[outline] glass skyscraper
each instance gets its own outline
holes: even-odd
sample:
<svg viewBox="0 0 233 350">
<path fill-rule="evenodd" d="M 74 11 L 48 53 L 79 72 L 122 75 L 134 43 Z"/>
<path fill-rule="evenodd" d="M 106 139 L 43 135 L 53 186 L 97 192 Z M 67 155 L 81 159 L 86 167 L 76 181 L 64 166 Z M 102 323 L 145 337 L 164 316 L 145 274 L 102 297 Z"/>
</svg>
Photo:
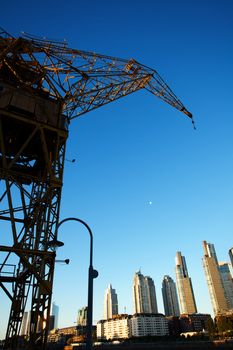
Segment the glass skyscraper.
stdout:
<svg viewBox="0 0 233 350">
<path fill-rule="evenodd" d="M 211 302 L 213 309 L 215 315 L 224 313 L 229 310 L 229 305 L 226 297 L 226 293 L 224 288 L 222 279 L 219 267 L 217 256 L 215 250 L 214 245 L 203 240 L 204 255 L 203 259 L 203 265 L 210 296 Z"/>
<path fill-rule="evenodd" d="M 113 316 L 118 314 L 118 300 L 116 292 L 116 290 L 112 288 L 112 287 L 111 283 L 107 289 L 106 288 L 104 299 L 104 319 L 111 319 Z"/>
<path fill-rule="evenodd" d="M 225 293 L 227 299 L 228 305 L 230 309 L 233 309 L 233 281 L 229 266 L 229 264 L 225 262 L 220 262 L 219 265 L 219 269 L 221 276 Z"/>
<path fill-rule="evenodd" d="M 54 301 L 52 304 L 52 316 L 54 316 L 54 327 L 52 328 L 58 328 L 58 321 L 59 309 L 58 305 L 54 304 L 56 303 Z"/>
<path fill-rule="evenodd" d="M 152 278 L 148 276 L 144 276 L 140 271 L 136 273 L 135 273 L 134 277 L 133 286 L 133 290 L 134 312 L 136 313 L 158 313 L 156 294 L 154 282 Z"/>
<path fill-rule="evenodd" d="M 177 288 L 180 304 L 180 310 L 181 314 L 188 314 L 197 313 L 197 309 L 193 290 L 191 278 L 189 277 L 185 257 L 181 255 L 181 252 L 177 252 L 175 261 L 176 263 L 175 269 L 176 275 Z"/>
<path fill-rule="evenodd" d="M 171 277 L 167 275 L 165 275 L 163 279 L 162 286 L 162 292 L 164 307 L 165 315 L 168 316 L 179 316 L 180 314 L 177 292 L 175 283 Z"/>
</svg>

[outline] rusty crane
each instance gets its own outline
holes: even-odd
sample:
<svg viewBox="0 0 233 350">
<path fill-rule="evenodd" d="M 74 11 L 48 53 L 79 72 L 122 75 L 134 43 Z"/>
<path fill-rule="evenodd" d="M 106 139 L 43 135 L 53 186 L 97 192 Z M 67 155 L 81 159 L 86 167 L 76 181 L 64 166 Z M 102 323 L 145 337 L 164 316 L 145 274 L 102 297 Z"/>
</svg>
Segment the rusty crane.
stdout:
<svg viewBox="0 0 233 350">
<path fill-rule="evenodd" d="M 71 120 L 113 101 L 143 88 L 190 117 L 192 116 L 160 76 L 157 71 L 139 63 L 133 59 L 127 60 L 69 48 L 65 42 L 56 42 L 25 35 L 16 38 L 0 29 L 0 207 L 1 236 L 2 242 L 9 242 L 0 246 L 0 251 L 2 258 L 0 266 L 0 286 L 10 300 L 11 305 L 4 349 L 15 349 L 20 347 L 20 329 L 27 299 L 31 300 L 31 315 L 28 349 L 46 348 L 55 262 L 55 247 L 59 217 L 66 143 Z"/>
</svg>

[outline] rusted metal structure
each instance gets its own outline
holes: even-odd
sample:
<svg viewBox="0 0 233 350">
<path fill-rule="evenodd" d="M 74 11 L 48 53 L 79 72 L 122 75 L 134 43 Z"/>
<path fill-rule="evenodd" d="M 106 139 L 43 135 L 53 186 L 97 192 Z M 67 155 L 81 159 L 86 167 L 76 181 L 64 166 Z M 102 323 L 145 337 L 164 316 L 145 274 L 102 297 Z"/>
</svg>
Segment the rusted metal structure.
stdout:
<svg viewBox="0 0 233 350">
<path fill-rule="evenodd" d="M 1 260 L 0 271 L 0 286 L 11 301 L 11 307 L 4 349 L 20 349 L 20 329 L 27 299 L 31 300 L 31 312 L 30 337 L 27 347 L 31 349 L 46 349 L 55 262 L 55 248 L 58 243 L 57 238 L 66 143 L 70 121 L 79 116 L 138 90 L 145 89 L 171 105 L 191 118 L 192 116 L 154 69 L 149 68 L 132 59 L 126 60 L 69 48 L 65 42 L 56 42 L 25 35 L 16 38 L 0 29 L 0 210 L 1 238 L 4 243 L 0 247 Z"/>
</svg>

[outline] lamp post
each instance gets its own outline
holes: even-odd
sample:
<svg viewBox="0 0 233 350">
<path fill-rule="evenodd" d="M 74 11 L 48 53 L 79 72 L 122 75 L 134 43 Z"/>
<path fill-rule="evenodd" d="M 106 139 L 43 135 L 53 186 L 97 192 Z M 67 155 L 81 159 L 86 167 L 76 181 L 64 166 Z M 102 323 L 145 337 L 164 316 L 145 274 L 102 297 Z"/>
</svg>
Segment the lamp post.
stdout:
<svg viewBox="0 0 233 350">
<path fill-rule="evenodd" d="M 93 236 L 92 232 L 90 228 L 86 222 L 78 218 L 73 217 L 69 217 L 60 221 L 57 227 L 57 231 L 62 224 L 68 221 L 76 221 L 80 223 L 86 227 L 89 233 L 90 237 L 90 259 L 88 275 L 88 299 L 87 320 L 87 325 L 86 344 L 86 349 L 88 350 L 92 350 L 92 332 L 93 310 L 93 279 L 94 279 L 98 277 L 98 271 L 93 268 Z"/>
</svg>

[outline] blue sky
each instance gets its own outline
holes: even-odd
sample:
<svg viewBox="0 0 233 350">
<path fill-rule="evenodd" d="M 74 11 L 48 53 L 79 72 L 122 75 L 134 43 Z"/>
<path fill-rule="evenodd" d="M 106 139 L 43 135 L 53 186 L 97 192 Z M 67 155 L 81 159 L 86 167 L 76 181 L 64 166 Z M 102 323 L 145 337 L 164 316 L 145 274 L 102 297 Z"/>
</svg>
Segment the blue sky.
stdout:
<svg viewBox="0 0 233 350">
<path fill-rule="evenodd" d="M 139 269 L 154 279 L 157 291 L 159 311 L 163 312 L 161 289 L 162 277 L 167 274 L 174 278 L 174 259 L 176 251 L 181 251 L 186 258 L 199 312 L 212 312 L 201 260 L 203 254 L 202 239 L 215 244 L 219 261 L 229 261 L 228 251 L 233 245 L 232 235 L 233 221 L 233 155 L 232 122 L 233 34 L 233 6 L 231 0 L 211 1 L 156 0 L 80 1 L 2 1 L 0 14 L 1 26 L 16 37 L 21 31 L 53 39 L 67 39 L 70 47 L 126 58 L 133 58 L 146 65 L 156 69 L 195 118 L 197 130 L 193 131 L 190 119 L 145 91 L 141 91 L 76 119 L 71 125 L 67 149 L 67 159 L 76 159 L 75 163 L 66 162 L 61 214 L 61 218 L 75 216 L 87 221 L 94 233 L 94 266 L 100 273 L 94 284 L 94 320 L 102 319 L 104 290 L 110 282 L 118 293 L 119 311 L 132 313 L 132 282 L 134 273 Z M 70 266 L 57 265 L 54 286 L 54 299 L 60 308 L 59 326 L 71 326 L 76 320 L 77 310 L 86 304 L 88 255 L 89 243 L 87 231 L 76 223 L 68 223 L 61 228 L 60 237 L 66 244 L 58 253 L 58 259 L 71 258 Z M 8 309 L 7 297 L 1 293 L 0 318 L 0 338 L 5 328 Z"/>
</svg>

